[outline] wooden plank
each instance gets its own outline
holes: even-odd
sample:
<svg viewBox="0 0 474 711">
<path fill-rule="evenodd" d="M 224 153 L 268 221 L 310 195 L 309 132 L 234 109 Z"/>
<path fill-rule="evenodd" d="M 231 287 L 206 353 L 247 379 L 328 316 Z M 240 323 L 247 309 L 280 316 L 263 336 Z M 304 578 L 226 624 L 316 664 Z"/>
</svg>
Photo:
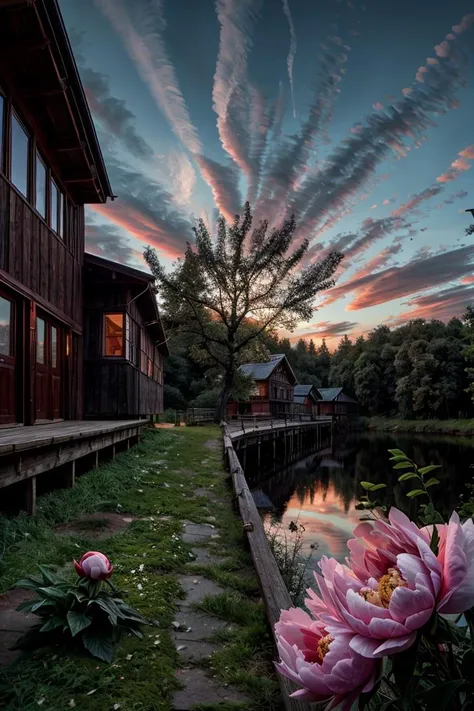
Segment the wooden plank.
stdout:
<svg viewBox="0 0 474 711">
<path fill-rule="evenodd" d="M 279 619 L 281 610 L 293 607 L 293 603 L 284 582 L 264 530 L 263 524 L 247 484 L 245 476 L 232 444 L 225 449 L 232 477 L 234 493 L 238 501 L 240 513 L 260 587 L 268 621 L 275 641 L 274 625 Z M 310 711 L 312 706 L 308 703 L 290 698 L 290 694 L 299 688 L 287 678 L 277 674 L 282 693 L 284 706 L 287 711 Z M 225 442 L 230 440 L 226 424 L 223 428 Z"/>
<path fill-rule="evenodd" d="M 63 443 L 69 440 L 82 438 L 93 435 L 98 436 L 133 426 L 143 427 L 146 423 L 142 420 L 122 420 L 118 421 L 85 421 L 56 423 L 0 430 L 0 455 L 15 451 L 20 451 Z"/>
<path fill-rule="evenodd" d="M 137 436 L 140 430 L 140 426 L 136 425 L 117 431 L 113 431 L 106 435 L 89 437 L 79 443 L 74 441 L 61 446 L 51 447 L 46 454 L 18 455 L 18 460 L 10 463 L 2 467 L 0 462 L 0 488 L 34 477 L 58 467 L 69 463 L 89 454 L 95 453 L 114 444 Z"/>
</svg>

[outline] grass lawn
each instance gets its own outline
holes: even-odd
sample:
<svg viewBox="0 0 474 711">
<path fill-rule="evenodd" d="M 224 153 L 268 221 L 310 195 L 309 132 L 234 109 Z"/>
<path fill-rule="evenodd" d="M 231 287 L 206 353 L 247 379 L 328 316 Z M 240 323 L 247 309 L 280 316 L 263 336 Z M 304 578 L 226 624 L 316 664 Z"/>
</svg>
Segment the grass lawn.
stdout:
<svg viewBox="0 0 474 711">
<path fill-rule="evenodd" d="M 272 644 L 249 558 L 242 545 L 241 523 L 232 511 L 231 497 L 222 468 L 221 446 L 209 448 L 209 440 L 220 440 L 219 429 L 211 427 L 148 430 L 139 445 L 96 470 L 79 478 L 75 488 L 55 491 L 38 499 L 38 515 L 31 519 L 24 514 L 12 519 L 0 518 L 0 593 L 4 592 L 18 579 L 34 571 L 36 564 L 53 564 L 68 570 L 73 578 L 72 560 L 90 549 L 103 551 L 115 565 L 114 582 L 125 595 L 125 599 L 158 625 L 144 628 L 145 639 L 128 638 L 117 647 L 113 663 L 109 665 L 85 656 L 72 655 L 64 648 L 50 649 L 23 656 L 18 662 L 0 671 L 0 709 L 63 711 L 73 707 L 85 711 L 146 711 L 171 709 L 171 695 L 177 684 L 174 675 L 180 664 L 169 631 L 182 592 L 176 576 L 189 567 L 192 557 L 189 546 L 182 542 L 183 521 L 212 522 L 219 537 L 211 543 L 213 552 L 225 558 L 225 564 L 192 567 L 214 579 L 227 589 L 222 594 L 205 600 L 201 607 L 233 624 L 231 630 L 220 634 L 219 641 L 225 645 L 206 662 L 218 679 L 235 685 L 252 698 L 251 704 L 231 707 L 276 711 L 280 706 L 279 692 L 272 665 Z M 99 541 L 94 538 L 103 526 L 95 520 L 89 529 L 81 522 L 70 532 L 65 525 L 94 512 L 117 512 L 134 519 L 128 528 Z M 197 488 L 212 490 L 218 503 L 194 494 Z M 54 529 L 62 523 L 62 534 Z"/>
<path fill-rule="evenodd" d="M 395 418 L 373 417 L 361 417 L 359 421 L 361 428 L 379 431 L 400 432 L 453 434 L 474 435 L 474 419 L 427 420 L 406 420 Z"/>
</svg>

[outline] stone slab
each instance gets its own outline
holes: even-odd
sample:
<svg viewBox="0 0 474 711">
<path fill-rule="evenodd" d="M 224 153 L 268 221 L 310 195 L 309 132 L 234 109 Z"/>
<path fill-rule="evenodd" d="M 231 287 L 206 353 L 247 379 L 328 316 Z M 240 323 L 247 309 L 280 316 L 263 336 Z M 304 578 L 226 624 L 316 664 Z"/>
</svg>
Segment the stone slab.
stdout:
<svg viewBox="0 0 474 711">
<path fill-rule="evenodd" d="M 14 662 L 21 653 L 20 651 L 11 651 L 10 649 L 17 641 L 20 635 L 19 632 L 0 631 L 0 667 L 4 667 Z"/>
<path fill-rule="evenodd" d="M 228 627 L 228 623 L 224 621 L 190 609 L 185 608 L 180 610 L 175 614 L 174 621 L 180 626 L 176 629 L 172 626 L 171 635 L 175 643 L 184 644 L 188 641 L 205 641 L 212 637 L 215 633 Z"/>
<path fill-rule="evenodd" d="M 215 532 L 215 527 L 210 524 L 197 524 L 189 522 L 186 522 L 183 527 L 183 534 L 182 538 L 185 543 L 198 543 L 209 539 Z"/>
<path fill-rule="evenodd" d="M 222 563 L 225 559 L 217 556 L 212 553 L 208 548 L 200 547 L 193 547 L 191 551 L 195 557 L 192 561 L 191 559 L 189 564 L 214 565 Z"/>
<path fill-rule="evenodd" d="M 199 704 L 215 704 L 227 702 L 236 702 L 249 703 L 248 697 L 230 687 L 220 686 L 215 680 L 211 678 L 201 669 L 194 667 L 195 668 L 184 669 L 177 672 L 176 677 L 180 683 L 184 684 L 184 688 L 176 692 L 173 696 L 172 708 L 176 711 L 189 711 Z"/>
<path fill-rule="evenodd" d="M 181 660 L 187 663 L 198 663 L 212 655 L 218 648 L 218 646 L 206 641 L 178 639 L 174 642 Z"/>
<path fill-rule="evenodd" d="M 217 595 L 223 592 L 223 588 L 213 581 L 199 575 L 182 575 L 177 578 L 186 595 L 185 600 L 179 602 L 179 607 L 187 606 L 191 606 L 202 601 L 206 597 L 210 595 Z"/>
</svg>

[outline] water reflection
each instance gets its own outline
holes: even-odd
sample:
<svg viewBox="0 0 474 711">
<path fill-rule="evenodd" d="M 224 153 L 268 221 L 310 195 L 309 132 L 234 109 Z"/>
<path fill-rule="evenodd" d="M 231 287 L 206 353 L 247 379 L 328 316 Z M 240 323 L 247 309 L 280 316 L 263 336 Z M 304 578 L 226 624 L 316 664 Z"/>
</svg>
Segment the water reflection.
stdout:
<svg viewBox="0 0 474 711">
<path fill-rule="evenodd" d="M 305 547 L 317 543 L 316 560 L 325 553 L 343 561 L 347 553 L 346 543 L 362 514 L 354 508 L 362 491 L 360 482 L 366 480 L 376 483 L 387 483 L 387 488 L 377 493 L 383 504 L 396 506 L 414 516 L 416 503 L 404 494 L 412 488 L 410 482 L 398 483 L 399 472 L 393 472 L 387 449 L 400 448 L 422 467 L 432 463 L 441 464 L 441 469 L 435 473 L 441 484 L 432 490 L 435 503 L 443 513 L 448 513 L 457 506 L 468 482 L 472 481 L 474 472 L 474 441 L 466 438 L 413 436 L 366 433 L 350 435 L 334 442 L 332 446 L 285 468 L 262 481 L 257 472 L 249 462 L 246 471 L 249 485 L 258 490 L 274 508 L 273 514 L 265 514 L 266 521 L 281 522 L 284 526 L 297 519 L 305 528 Z"/>
</svg>

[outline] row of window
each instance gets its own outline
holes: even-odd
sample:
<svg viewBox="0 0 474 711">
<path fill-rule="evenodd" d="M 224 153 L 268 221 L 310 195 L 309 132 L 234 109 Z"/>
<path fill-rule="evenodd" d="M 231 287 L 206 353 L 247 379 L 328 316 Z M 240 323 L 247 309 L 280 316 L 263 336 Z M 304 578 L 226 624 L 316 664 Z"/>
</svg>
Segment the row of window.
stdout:
<svg viewBox="0 0 474 711">
<path fill-rule="evenodd" d="M 58 342 L 58 332 L 56 327 L 37 316 L 36 323 L 36 363 L 42 365 L 46 365 L 56 368 L 58 364 L 57 346 Z M 13 358 L 15 354 L 13 341 L 14 305 L 10 300 L 0 296 L 0 355 Z"/>
<path fill-rule="evenodd" d="M 5 98 L 0 93 L 0 168 L 19 191 L 34 207 L 41 216 L 60 237 L 64 238 L 64 215 L 66 207 L 65 199 L 52 176 L 45 162 L 37 148 L 33 148 L 33 142 L 29 133 L 13 110 L 7 115 Z"/>
<path fill-rule="evenodd" d="M 141 328 L 128 314 L 120 313 L 104 313 L 103 330 L 104 335 L 103 344 L 103 356 L 108 357 L 118 357 L 125 358 L 138 368 L 145 374 L 157 382 L 162 384 L 162 358 L 157 348 L 143 337 Z"/>
</svg>

